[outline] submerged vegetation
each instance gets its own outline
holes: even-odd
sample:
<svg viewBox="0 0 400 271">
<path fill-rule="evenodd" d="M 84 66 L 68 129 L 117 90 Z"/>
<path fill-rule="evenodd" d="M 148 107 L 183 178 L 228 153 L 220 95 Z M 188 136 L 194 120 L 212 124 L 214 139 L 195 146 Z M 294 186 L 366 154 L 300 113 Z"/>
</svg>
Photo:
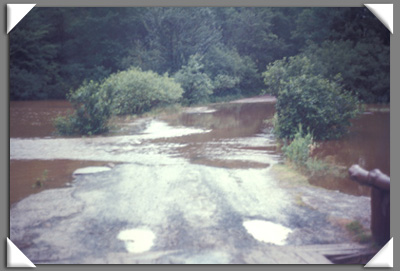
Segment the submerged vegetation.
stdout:
<svg viewBox="0 0 400 271">
<path fill-rule="evenodd" d="M 40 178 L 37 178 L 35 182 L 32 186 L 32 188 L 43 188 L 41 187 L 45 186 L 46 182 L 50 181 L 49 177 L 48 176 L 48 171 L 49 170 L 45 169 L 42 174 Z"/>
<path fill-rule="evenodd" d="M 307 176 L 311 177 L 320 177 L 328 175 L 339 177 L 344 176 L 343 169 L 338 166 L 312 156 L 312 151 L 316 148 L 318 144 L 314 140 L 311 133 L 308 131 L 306 134 L 303 132 L 302 125 L 300 124 L 294 136 L 294 138 L 289 144 L 286 139 L 281 149 L 286 161 L 287 165 L 301 172 Z"/>
</svg>

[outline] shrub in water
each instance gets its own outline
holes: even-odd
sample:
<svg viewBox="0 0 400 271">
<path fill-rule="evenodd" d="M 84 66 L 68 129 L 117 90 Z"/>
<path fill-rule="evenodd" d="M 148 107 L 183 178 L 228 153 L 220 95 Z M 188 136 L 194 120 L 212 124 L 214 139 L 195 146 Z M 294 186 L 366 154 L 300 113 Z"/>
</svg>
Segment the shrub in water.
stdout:
<svg viewBox="0 0 400 271">
<path fill-rule="evenodd" d="M 137 114 L 145 112 L 157 106 L 161 105 L 170 104 L 176 102 L 181 98 L 183 91 L 180 85 L 166 74 L 161 76 L 154 72 L 150 71 L 142 71 L 137 68 L 131 68 L 131 69 L 113 74 L 106 79 L 100 87 L 106 92 L 111 92 L 113 96 L 113 100 L 112 109 L 114 113 L 118 115 L 131 114 Z"/>
<path fill-rule="evenodd" d="M 297 130 L 298 125 L 301 123 L 304 128 L 311 131 L 315 139 L 320 140 L 337 138 L 347 132 L 350 125 L 350 119 L 356 116 L 359 111 L 359 102 L 351 93 L 343 90 L 340 84 L 340 79 L 338 76 L 335 81 L 331 81 L 318 75 L 308 58 L 299 56 L 288 59 L 290 61 L 283 60 L 276 62 L 272 65 L 268 66 L 268 70 L 263 74 L 266 81 L 271 88 L 271 93 L 277 96 L 276 113 L 277 111 L 277 125 L 275 128 L 277 135 L 282 138 L 293 138 Z"/>
<path fill-rule="evenodd" d="M 71 115 L 66 117 L 57 117 L 54 122 L 58 133 L 65 135 L 81 134 L 82 135 L 89 135 L 102 133 L 108 130 L 108 121 L 112 114 L 111 108 L 112 100 L 111 92 L 102 89 L 100 84 L 91 80 L 90 82 L 86 82 L 74 92 L 70 92 L 68 98 L 76 111 Z"/>
<path fill-rule="evenodd" d="M 123 114 L 129 114 L 142 113 L 151 109 L 156 106 L 160 105 L 173 103 L 180 99 L 183 91 L 179 84 L 167 75 L 161 76 L 151 71 L 144 72 L 136 68 L 132 68 L 126 71 L 122 71 L 111 75 L 101 83 L 92 81 L 86 82 L 75 91 L 70 93 L 68 97 L 75 110 L 73 114 L 67 117 L 57 117 L 54 122 L 58 133 L 65 135 L 71 135 L 76 134 L 89 135 L 102 133 L 108 130 L 108 122 L 112 114 L 122 115 Z"/>
</svg>

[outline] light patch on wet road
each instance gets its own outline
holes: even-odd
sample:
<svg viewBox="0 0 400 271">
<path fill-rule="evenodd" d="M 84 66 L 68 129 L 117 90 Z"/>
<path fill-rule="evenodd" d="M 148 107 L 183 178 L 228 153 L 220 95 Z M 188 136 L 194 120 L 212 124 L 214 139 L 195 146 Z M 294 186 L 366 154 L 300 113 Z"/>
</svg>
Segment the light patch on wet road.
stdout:
<svg viewBox="0 0 400 271">
<path fill-rule="evenodd" d="M 117 238 L 125 242 L 125 246 L 128 252 L 133 253 L 141 253 L 150 250 L 153 245 L 154 239 L 156 238 L 155 234 L 151 231 L 146 229 L 128 229 L 122 231 L 118 234 Z"/>
<path fill-rule="evenodd" d="M 164 122 L 156 120 L 152 120 L 149 125 L 142 133 L 142 135 L 140 135 L 140 138 L 147 139 L 167 138 L 172 137 L 178 137 L 193 134 L 206 133 L 212 131 L 210 130 L 201 129 L 186 127 L 173 127 Z"/>
<path fill-rule="evenodd" d="M 165 154 L 171 151 L 172 148 L 181 147 L 185 144 L 175 144 L 171 143 L 163 144 L 151 144 L 150 141 L 155 139 L 179 137 L 194 134 L 208 133 L 209 130 L 186 127 L 173 127 L 162 121 L 152 120 L 144 131 L 140 134 L 120 136 L 83 138 L 54 138 L 50 139 L 38 138 L 10 138 L 10 159 L 41 159 L 45 160 L 56 159 L 88 160 L 122 162 L 143 163 L 149 163 L 153 164 L 155 160 L 162 164 L 177 163 L 175 158 L 173 162 Z"/>
<path fill-rule="evenodd" d="M 243 226 L 245 227 L 249 234 L 251 234 L 256 240 L 268 243 L 279 245 L 285 245 L 285 241 L 292 230 L 281 225 L 273 223 L 268 221 L 258 220 L 251 220 L 243 222 Z"/>
<path fill-rule="evenodd" d="M 217 112 L 217 110 L 212 108 L 204 107 L 197 107 L 193 108 L 188 108 L 184 110 L 184 113 L 191 114 L 207 114 Z"/>
<path fill-rule="evenodd" d="M 111 168 L 107 167 L 87 167 L 83 168 L 80 168 L 74 171 L 73 174 L 74 175 L 79 175 L 92 174 L 96 173 L 103 172 L 111 170 Z"/>
</svg>

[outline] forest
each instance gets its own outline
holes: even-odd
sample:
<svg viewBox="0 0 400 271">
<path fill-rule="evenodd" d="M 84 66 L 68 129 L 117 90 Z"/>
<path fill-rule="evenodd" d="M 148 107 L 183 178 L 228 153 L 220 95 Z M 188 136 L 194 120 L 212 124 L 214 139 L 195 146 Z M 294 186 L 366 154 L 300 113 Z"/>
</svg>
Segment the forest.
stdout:
<svg viewBox="0 0 400 271">
<path fill-rule="evenodd" d="M 197 73 L 208 87 L 194 95 L 185 90 L 183 97 L 189 103 L 195 103 L 203 98 L 233 96 L 250 96 L 272 91 L 270 85 L 265 85 L 263 72 L 276 61 L 298 56 L 306 57 L 312 64 L 315 71 L 328 79 L 340 76 L 343 88 L 355 95 L 360 101 L 386 103 L 390 102 L 389 75 L 390 33 L 367 8 L 305 8 L 217 7 L 183 7 L 53 8 L 35 7 L 11 32 L 9 37 L 10 73 L 10 100 L 65 99 L 67 94 L 81 86 L 84 81 L 100 82 L 112 74 L 133 68 L 173 77 L 183 85 L 187 82 L 181 76 L 186 73 Z"/>
</svg>

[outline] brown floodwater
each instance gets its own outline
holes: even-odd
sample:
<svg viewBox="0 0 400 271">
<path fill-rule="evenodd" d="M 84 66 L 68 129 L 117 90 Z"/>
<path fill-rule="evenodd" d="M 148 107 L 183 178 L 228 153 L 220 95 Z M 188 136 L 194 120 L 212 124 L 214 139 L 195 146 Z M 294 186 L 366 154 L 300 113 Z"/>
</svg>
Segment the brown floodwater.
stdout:
<svg viewBox="0 0 400 271">
<path fill-rule="evenodd" d="M 356 163 L 367 170 L 379 169 L 385 174 L 390 176 L 390 112 L 389 105 L 368 105 L 363 115 L 352 121 L 352 126 L 349 133 L 339 140 L 332 140 L 321 143 L 314 153 L 317 156 L 342 167 L 347 168 Z M 370 195 L 370 189 L 365 186 L 361 186 L 356 183 L 348 180 L 350 178 L 339 178 L 327 177 L 328 178 L 315 179 L 311 180 L 312 184 L 339 191 L 356 195 Z"/>
<path fill-rule="evenodd" d="M 319 142 L 318 148 L 314 150 L 313 156 L 317 157 L 337 166 L 340 170 L 339 174 L 328 174 L 310 179 L 311 184 L 353 195 L 370 196 L 370 187 L 362 186 L 348 178 L 347 170 L 352 164 L 357 164 L 368 170 L 378 168 L 384 173 L 390 176 L 390 105 L 367 105 L 364 113 L 352 121 L 349 134 L 338 140 Z M 272 118 L 275 112 L 274 103 L 246 103 L 211 106 L 216 112 L 205 114 L 183 114 L 168 121 L 173 124 L 198 127 L 212 130 L 210 133 L 190 136 L 189 142 L 205 142 L 227 138 L 241 138 L 263 133 L 267 133 L 271 130 L 263 120 Z M 257 163 L 229 162 L 222 159 L 204 159 L 198 146 L 190 144 L 184 149 L 185 157 L 190 159 L 194 163 L 226 167 L 244 167 L 248 166 L 254 168 L 266 166 L 265 164 Z M 253 147 L 271 154 L 277 152 L 276 146 Z"/>
<path fill-rule="evenodd" d="M 37 193 L 46 189 L 67 187 L 65 186 L 73 180 L 72 173 L 79 168 L 93 166 L 104 166 L 109 163 L 101 161 L 84 161 L 76 160 L 58 159 L 56 160 L 10 160 L 10 205 L 11 205 L 28 196 Z M 72 106 L 68 101 L 62 100 L 50 100 L 46 101 L 10 101 L 10 138 L 18 138 L 53 137 L 55 130 L 53 124 L 53 119 L 58 116 L 64 116 L 72 112 Z"/>
<path fill-rule="evenodd" d="M 62 100 L 49 100 L 45 101 L 10 101 L 10 137 L 14 138 L 19 137 L 23 138 L 40 137 L 52 136 L 55 131 L 53 124 L 53 119 L 60 115 L 64 116 L 65 115 L 72 111 L 72 106 L 68 101 Z"/>
<path fill-rule="evenodd" d="M 203 110 L 192 109 L 182 113 L 171 114 L 167 116 L 157 117 L 172 126 L 180 126 L 204 129 L 210 131 L 205 133 L 198 133 L 179 137 L 161 138 L 151 140 L 156 146 L 169 148 L 169 144 L 178 143 L 182 145 L 178 150 L 178 155 L 187 159 L 192 163 L 227 168 L 260 168 L 269 166 L 268 156 L 279 154 L 273 140 L 269 140 L 270 127 L 263 121 L 273 117 L 275 111 L 273 102 L 265 103 L 236 103 L 211 105 Z M 354 120 L 351 132 L 342 139 L 321 143 L 314 153 L 318 157 L 348 169 L 352 164 L 357 164 L 369 170 L 378 168 L 390 176 L 390 113 L 389 106 L 369 105 L 364 114 Z M 49 188 L 63 187 L 72 180 L 72 172 L 81 167 L 107 165 L 107 162 L 62 159 L 46 160 L 14 160 L 10 161 L 10 204 L 14 203 L 30 194 Z M 67 114 L 71 109 L 71 105 L 66 101 L 26 101 L 22 102 L 10 102 L 10 138 L 42 138 L 53 137 L 54 130 L 52 119 L 57 116 Z M 326 177 L 310 180 L 315 185 L 355 195 L 369 195 L 369 188 L 361 186 L 346 177 L 341 178 Z M 120 135 L 134 134 L 146 126 L 123 123 Z M 47 178 L 43 187 L 33 187 L 45 174 Z M 251 155 L 257 157 L 252 160 Z"/>
<path fill-rule="evenodd" d="M 10 206 L 22 199 L 28 196 L 42 191 L 45 189 L 60 188 L 67 187 L 67 184 L 73 181 L 72 173 L 79 168 L 93 166 L 107 166 L 107 162 L 69 160 L 61 159 L 55 160 L 10 160 Z"/>
</svg>

